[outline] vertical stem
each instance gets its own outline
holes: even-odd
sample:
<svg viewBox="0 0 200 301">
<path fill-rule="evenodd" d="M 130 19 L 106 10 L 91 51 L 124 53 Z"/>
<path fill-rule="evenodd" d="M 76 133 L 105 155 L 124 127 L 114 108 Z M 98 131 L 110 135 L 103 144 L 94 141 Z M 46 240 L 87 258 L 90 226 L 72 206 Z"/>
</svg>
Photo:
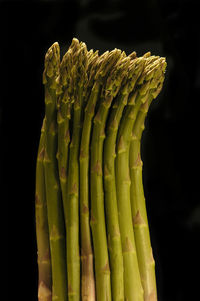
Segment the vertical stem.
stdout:
<svg viewBox="0 0 200 301">
<path fill-rule="evenodd" d="M 125 300 L 136 301 L 143 301 L 143 291 L 142 289 L 136 252 L 134 236 L 132 220 L 130 198 L 130 186 L 129 163 L 129 148 L 131 132 L 132 126 L 135 120 L 136 115 L 138 108 L 137 102 L 138 104 L 140 102 L 140 98 L 136 99 L 135 111 L 135 115 L 123 119 L 120 125 L 123 129 L 121 132 L 117 146 L 117 152 L 115 169 L 116 175 L 116 186 L 118 207 L 119 221 L 120 230 L 122 243 L 122 247 L 124 267 L 124 292 Z"/>
<path fill-rule="evenodd" d="M 49 230 L 47 212 L 46 194 L 45 187 L 45 182 L 43 161 L 44 157 L 44 136 L 45 118 L 43 124 L 41 131 L 41 135 L 39 144 L 37 160 L 36 167 L 36 183 L 35 204 L 36 226 L 37 243 L 38 255 L 38 297 L 39 301 L 51 301 L 52 290 L 51 285 L 52 287 L 51 264 L 50 251 Z"/>
<path fill-rule="evenodd" d="M 138 261 L 140 272 L 142 284 L 144 291 L 144 300 L 157 300 L 156 288 L 155 267 L 155 263 L 153 258 L 151 245 L 149 231 L 146 209 L 143 187 L 142 176 L 142 163 L 140 155 L 140 143 L 141 135 L 143 128 L 144 121 L 146 113 L 141 110 L 138 114 L 136 122 L 133 128 L 133 140 L 131 141 L 130 152 L 130 168 L 131 186 L 130 193 L 131 197 L 132 213 L 134 230 L 136 246 L 138 257 Z"/>
<path fill-rule="evenodd" d="M 118 215 L 118 211 L 116 191 L 115 168 L 115 159 L 116 155 L 115 150 L 118 127 L 122 116 L 123 110 L 127 102 L 128 97 L 131 92 L 134 88 L 135 82 L 136 84 L 138 69 L 136 72 L 137 60 L 135 58 L 136 54 L 134 56 L 133 55 L 126 58 L 127 62 L 128 68 L 119 93 L 116 98 L 111 108 L 109 117 L 107 122 L 106 131 L 106 137 L 104 143 L 104 148 L 103 152 L 104 158 L 104 178 L 105 200 L 106 219 L 107 227 L 108 246 L 111 270 L 111 277 L 112 299 L 115 300 L 124 300 L 124 273 L 122 249 Z M 124 60 L 124 69 L 126 68 L 125 59 Z M 132 62 L 130 59 L 134 59 Z"/>
<path fill-rule="evenodd" d="M 134 301 L 135 300 L 143 300 L 143 290 L 140 277 L 135 241 L 132 218 L 130 196 L 130 185 L 129 154 L 132 129 L 134 124 L 140 107 L 142 103 L 145 103 L 148 98 L 151 80 L 154 74 L 154 64 L 157 68 L 157 65 L 153 63 L 155 61 L 147 54 L 141 59 L 144 64 L 144 69 L 137 81 L 137 85 L 135 91 L 126 108 L 122 118 L 118 132 L 117 143 L 116 170 L 116 182 L 120 229 L 122 242 L 122 247 L 124 262 L 124 283 L 125 299 Z"/>
<path fill-rule="evenodd" d="M 56 89 L 56 79 L 58 75 L 60 60 L 59 47 L 57 43 L 54 43 L 52 47 L 48 51 L 45 60 L 44 80 L 45 88 L 45 114 L 46 118 L 45 137 L 45 152 L 44 159 L 45 181 L 47 204 L 48 219 L 50 236 L 51 261 L 52 265 L 52 300 L 66 301 L 67 297 L 66 267 L 65 252 L 65 235 L 63 211 L 60 184 L 56 157 L 57 151 L 57 111 L 56 106 L 57 102 Z"/>
<path fill-rule="evenodd" d="M 123 267 L 123 262 L 121 240 L 118 217 L 118 213 L 116 193 L 115 172 L 114 164 L 115 156 L 115 143 L 117 131 L 117 124 L 112 125 L 111 119 L 116 122 L 116 116 L 113 119 L 110 115 L 110 126 L 108 128 L 106 138 L 104 144 L 104 148 L 103 152 L 104 158 L 104 176 L 105 202 L 106 220 L 107 228 L 108 246 L 110 262 L 111 272 L 111 277 L 112 299 L 115 300 L 124 300 L 124 290 Z M 120 95 L 117 100 L 119 103 L 116 114 L 120 116 L 126 103 L 127 99 L 127 95 Z M 116 111 L 112 111 L 113 113 Z"/>
<path fill-rule="evenodd" d="M 57 114 L 58 136 L 58 148 L 57 155 L 59 175 L 60 182 L 62 195 L 63 206 L 65 222 L 65 227 L 67 228 L 68 197 L 67 192 L 68 160 L 69 154 L 70 132 L 70 120 L 71 116 L 72 96 L 72 89 L 70 81 L 72 76 L 71 72 L 72 68 L 72 56 L 76 50 L 76 44 L 73 40 L 72 43 L 68 50 L 63 57 L 62 61 L 60 65 L 60 72 L 57 79 L 57 88 L 56 92 L 58 100 L 57 103 Z M 68 268 L 66 264 L 66 269 Z M 66 241 L 67 243 L 67 236 Z M 67 285 L 68 287 L 68 280 Z M 66 273 L 67 274 L 67 269 Z"/>
<path fill-rule="evenodd" d="M 112 91 L 113 88 L 116 88 L 115 92 L 117 92 L 123 78 L 122 74 L 119 74 L 111 69 L 113 65 L 115 71 L 119 69 L 114 67 L 119 65 L 116 63 L 122 58 L 121 51 L 115 50 L 109 54 L 107 61 L 107 66 L 108 70 L 112 70 L 110 74 L 108 72 L 108 78 L 104 87 L 103 87 L 101 96 L 99 102 L 99 106 L 93 122 L 91 146 L 90 184 L 91 190 L 91 223 L 95 260 L 95 271 L 96 285 L 97 301 L 107 301 L 111 300 L 111 294 L 110 271 L 108 253 L 106 230 L 104 207 L 104 198 L 102 166 L 103 162 L 103 146 L 105 126 L 109 110 L 112 100 L 115 95 Z M 113 78 L 117 81 L 116 82 L 112 80 Z"/>
<path fill-rule="evenodd" d="M 89 219 L 89 179 L 88 175 L 89 169 L 89 150 L 90 138 L 92 119 L 94 113 L 94 109 L 99 93 L 100 86 L 95 84 L 95 89 L 92 89 L 92 91 L 86 107 L 82 132 L 80 154 L 79 160 L 80 162 L 80 207 L 81 241 L 81 249 L 82 271 L 82 276 L 81 274 L 82 282 L 82 297 L 84 301 L 95 301 L 95 284 L 94 277 L 93 258 L 93 254 L 91 238 Z"/>
<path fill-rule="evenodd" d="M 101 85 L 99 81 L 95 79 L 96 72 L 100 66 L 100 59 L 96 52 L 89 58 L 88 65 L 88 80 L 85 93 L 85 103 L 83 123 L 81 138 L 80 152 L 79 156 L 80 168 L 80 219 L 81 241 L 81 296 L 83 301 L 95 301 L 96 299 L 95 284 L 94 267 L 94 263 L 91 234 L 90 223 L 89 189 L 89 151 L 91 131 L 92 121 L 94 114 L 96 103 L 101 89 Z"/>
<path fill-rule="evenodd" d="M 83 90 L 86 83 L 87 57 L 87 51 L 85 43 L 77 44 L 77 51 L 74 55 L 74 59 L 72 69 L 71 85 L 74 87 L 73 92 L 74 103 L 72 109 L 72 132 L 69 153 L 69 157 L 67 191 L 67 201 L 66 220 L 67 242 L 67 261 L 68 283 L 68 299 L 71 300 L 76 301 L 80 300 L 80 256 L 79 233 L 79 211 L 80 207 L 79 181 L 79 160 L 80 144 L 83 114 Z"/>
<path fill-rule="evenodd" d="M 150 105 L 152 101 L 159 93 L 161 89 L 164 78 L 164 71 L 166 66 L 162 59 L 159 62 L 160 65 L 157 73 L 155 73 L 151 84 L 154 88 L 150 90 L 150 94 L 148 100 L 140 107 L 135 124 L 134 124 L 132 132 L 132 138 L 130 148 L 130 171 L 131 183 L 130 194 L 132 213 L 133 223 L 135 238 L 136 246 L 138 257 L 138 261 L 142 284 L 144 291 L 144 300 L 147 301 L 153 300 L 156 301 L 157 299 L 156 281 L 155 272 L 155 262 L 152 253 L 148 222 L 147 216 L 145 199 L 144 195 L 142 175 L 142 164 L 140 152 L 141 141 L 142 133 L 144 129 L 144 121 Z"/>
<path fill-rule="evenodd" d="M 88 69 L 88 81 L 87 85 L 86 94 L 87 103 L 85 109 L 84 119 L 81 139 L 80 158 L 80 212 L 81 234 L 81 248 L 82 270 L 82 298 L 85 300 L 95 300 L 95 287 L 93 265 L 93 252 L 91 242 L 89 219 L 90 218 L 89 213 L 89 167 L 90 143 L 92 123 L 93 118 L 95 113 L 95 109 L 103 84 L 105 84 L 106 78 L 111 67 L 112 67 L 113 61 L 112 57 L 109 58 L 109 52 L 104 52 L 101 56 L 97 58 L 97 54 L 94 52 L 94 57 L 92 61 L 90 61 Z"/>
<path fill-rule="evenodd" d="M 94 249 L 95 259 L 95 273 L 96 283 L 97 299 L 98 301 L 102 300 L 111 300 L 110 273 L 108 254 L 107 246 L 106 231 L 104 211 L 103 181 L 102 180 L 102 159 L 103 143 L 104 135 L 101 129 L 101 123 L 95 122 L 93 128 L 93 132 L 91 146 L 91 169 L 90 171 L 91 175 L 90 179 L 91 183 L 91 223 L 93 238 Z M 101 116 L 103 117 L 103 112 L 101 112 Z"/>
</svg>

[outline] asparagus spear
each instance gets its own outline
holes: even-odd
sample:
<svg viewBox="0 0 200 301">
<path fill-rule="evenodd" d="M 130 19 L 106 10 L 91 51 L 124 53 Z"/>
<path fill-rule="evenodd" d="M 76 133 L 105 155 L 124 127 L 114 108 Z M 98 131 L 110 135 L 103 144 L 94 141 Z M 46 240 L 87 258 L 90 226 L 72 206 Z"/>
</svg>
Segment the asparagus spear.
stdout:
<svg viewBox="0 0 200 301">
<path fill-rule="evenodd" d="M 71 80 L 71 84 L 73 88 L 73 95 L 74 101 L 72 111 L 72 136 L 70 144 L 69 155 L 68 173 L 67 192 L 66 228 L 67 234 L 67 259 L 68 281 L 68 300 L 80 300 L 80 265 L 79 242 L 79 152 L 83 112 L 82 108 L 83 102 L 83 90 L 87 79 L 86 74 L 87 66 L 88 65 L 86 44 L 80 42 L 77 46 L 77 50 L 73 57 L 73 66 L 71 72 L 72 73 Z"/>
<path fill-rule="evenodd" d="M 164 78 L 164 71 L 166 67 L 165 61 L 162 57 L 159 61 L 160 69 L 156 69 L 152 80 L 150 86 L 150 95 L 148 99 L 145 104 L 141 105 L 136 121 L 133 127 L 131 144 L 130 145 L 130 170 L 131 184 L 130 191 L 133 222 L 136 246 L 138 261 L 142 284 L 144 291 L 144 301 L 153 300 L 157 300 L 156 284 L 155 271 L 155 263 L 152 255 L 152 251 L 150 239 L 146 208 L 144 193 L 143 189 L 142 172 L 142 163 L 140 155 L 140 146 L 141 138 L 144 127 L 144 123 L 147 112 L 149 107 L 152 100 L 157 97 L 161 89 Z"/>
<path fill-rule="evenodd" d="M 89 150 L 90 136 L 92 120 L 94 114 L 94 110 L 96 103 L 101 87 L 100 79 L 94 79 L 97 71 L 100 68 L 102 68 L 102 57 L 106 57 L 103 55 L 99 58 L 96 51 L 90 59 L 88 63 L 88 81 L 86 91 L 86 98 L 87 102 L 86 104 L 83 125 L 81 137 L 80 154 L 79 158 L 80 164 L 80 222 L 81 228 L 81 259 L 82 263 L 81 276 L 81 295 L 83 300 L 94 301 L 95 299 L 95 281 L 94 276 L 93 257 L 93 253 L 91 239 L 89 219 L 89 180 L 88 176 L 89 164 Z"/>
<path fill-rule="evenodd" d="M 135 244 L 131 211 L 130 194 L 130 185 L 129 162 L 129 151 L 132 128 L 141 104 L 145 102 L 148 98 L 148 93 L 151 77 L 148 72 L 153 60 L 152 57 L 148 58 L 149 54 L 146 54 L 144 57 L 140 58 L 141 63 L 145 63 L 145 68 L 137 83 L 135 91 L 129 101 L 128 106 L 123 114 L 118 133 L 117 142 L 116 171 L 116 183 L 120 230 L 121 234 L 123 256 L 124 262 L 124 283 L 125 299 L 143 301 L 143 289 L 141 283 L 136 251 Z"/>
<path fill-rule="evenodd" d="M 86 94 L 86 99 L 88 99 L 85 109 L 84 119 L 82 132 L 80 154 L 80 208 L 81 216 L 80 214 L 81 230 L 81 241 L 82 275 L 82 298 L 85 298 L 87 300 L 95 300 L 95 288 L 93 266 L 93 253 L 91 243 L 89 220 L 89 180 L 88 176 L 89 164 L 89 148 L 92 119 L 94 115 L 95 107 L 98 98 L 103 84 L 105 81 L 109 71 L 113 64 L 113 57 L 108 57 L 109 52 L 106 52 L 99 57 L 97 55 L 96 51 L 89 63 L 88 70 L 88 80 Z"/>
<path fill-rule="evenodd" d="M 37 239 L 38 259 L 38 297 L 39 301 L 51 301 L 51 287 L 52 283 L 51 274 L 51 265 L 50 252 L 49 231 L 47 213 L 46 195 L 45 188 L 44 169 L 43 165 L 44 153 L 44 142 L 45 120 L 44 118 L 41 133 L 38 151 L 36 167 L 36 189 L 35 200 L 36 228 Z"/>
<path fill-rule="evenodd" d="M 107 221 L 107 227 L 109 246 L 109 251 L 111 266 L 111 274 L 112 292 L 112 296 L 113 300 L 124 300 L 124 291 L 123 268 L 123 260 L 122 253 L 120 232 L 119 227 L 118 214 L 116 190 L 115 173 L 115 147 L 118 127 L 122 114 L 125 105 L 127 104 L 128 95 L 131 100 L 132 95 L 131 91 L 133 91 L 136 82 L 138 78 L 142 71 L 143 66 L 140 59 L 135 59 L 136 53 L 132 53 L 127 59 L 134 59 L 129 65 L 127 75 L 124 79 L 124 83 L 121 88 L 119 93 L 112 107 L 110 115 L 107 124 L 106 138 L 104 144 L 104 177 L 105 199 L 105 205 Z M 140 67 L 138 69 L 138 62 Z"/>
<path fill-rule="evenodd" d="M 71 73 L 72 67 L 72 61 L 73 49 L 72 45 L 63 57 L 60 67 L 60 73 L 57 79 L 58 86 L 57 89 L 58 100 L 57 107 L 58 112 L 57 113 L 58 135 L 58 150 L 57 154 L 59 173 L 60 182 L 62 195 L 64 214 L 65 221 L 65 225 L 67 224 L 66 219 L 67 221 L 67 205 L 68 201 L 67 196 L 67 178 L 68 162 L 68 158 L 70 138 L 70 129 L 71 107 L 73 99 L 72 94 L 72 88 L 70 84 Z M 67 256 L 66 259 L 67 262 Z"/>
<path fill-rule="evenodd" d="M 102 90 L 97 108 L 97 112 L 93 121 L 92 137 L 91 144 L 90 184 L 91 202 L 91 223 L 95 260 L 95 272 L 97 301 L 111 300 L 111 294 L 110 271 L 108 253 L 104 209 L 104 198 L 102 170 L 103 148 L 103 141 L 105 136 L 104 131 L 109 109 L 113 98 L 117 94 L 124 76 L 123 68 L 125 63 L 121 62 L 125 55 L 116 49 L 109 53 L 107 60 L 107 67 L 103 70 L 109 69 L 110 71 L 105 85 Z"/>
<path fill-rule="evenodd" d="M 67 295 L 66 270 L 65 249 L 65 239 L 63 211 L 60 186 L 56 156 L 57 148 L 57 125 L 56 118 L 57 114 L 56 105 L 57 100 L 56 93 L 56 79 L 58 75 L 60 62 L 60 52 L 58 43 L 54 43 L 47 52 L 45 59 L 45 67 L 43 75 L 43 82 L 45 85 L 45 111 L 46 125 L 44 134 L 45 138 L 45 149 L 44 160 L 45 180 L 46 194 L 48 213 L 48 218 L 50 237 L 51 262 L 52 266 L 52 300 L 66 301 Z"/>
<path fill-rule="evenodd" d="M 88 80 L 86 92 L 86 99 L 88 99 L 85 109 L 84 119 L 81 139 L 80 156 L 80 208 L 81 238 L 81 248 L 82 270 L 82 298 L 85 298 L 87 300 L 95 300 L 95 289 L 93 265 L 93 253 L 91 244 L 91 240 L 89 220 L 89 180 L 88 176 L 89 164 L 89 149 L 92 120 L 94 113 L 96 103 L 104 81 L 113 63 L 109 65 L 107 61 L 108 55 L 108 51 L 99 57 L 97 56 L 97 52 L 95 52 L 93 57 L 90 61 L 88 65 Z"/>
</svg>

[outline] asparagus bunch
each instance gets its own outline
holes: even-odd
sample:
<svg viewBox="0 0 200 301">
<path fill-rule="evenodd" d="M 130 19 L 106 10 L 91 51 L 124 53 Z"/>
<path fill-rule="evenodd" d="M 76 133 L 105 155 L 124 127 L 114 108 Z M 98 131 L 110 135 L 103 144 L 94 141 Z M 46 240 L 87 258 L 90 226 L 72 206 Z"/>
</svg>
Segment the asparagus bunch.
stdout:
<svg viewBox="0 0 200 301">
<path fill-rule="evenodd" d="M 107 51 L 99 56 L 98 51 L 88 50 L 85 44 L 74 39 L 60 62 L 60 52 L 58 43 L 52 44 L 45 57 L 45 67 L 43 75 L 43 81 L 45 88 L 45 114 L 38 151 L 36 170 L 36 226 L 38 253 L 38 297 L 40 301 L 80 301 L 112 301 L 153 301 L 157 300 L 155 270 L 155 264 L 152 254 L 142 179 L 142 164 L 140 156 L 140 145 L 146 115 L 151 102 L 158 95 L 162 88 L 166 63 L 164 58 L 152 56 L 149 52 L 138 58 L 135 52 L 128 55 L 118 49 Z"/>
</svg>

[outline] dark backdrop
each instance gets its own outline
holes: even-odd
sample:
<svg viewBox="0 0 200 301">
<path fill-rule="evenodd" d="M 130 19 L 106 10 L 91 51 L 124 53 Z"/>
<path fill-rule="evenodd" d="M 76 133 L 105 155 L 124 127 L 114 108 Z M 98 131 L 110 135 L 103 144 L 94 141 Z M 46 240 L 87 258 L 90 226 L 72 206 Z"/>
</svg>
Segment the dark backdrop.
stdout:
<svg viewBox="0 0 200 301">
<path fill-rule="evenodd" d="M 153 249 L 155 258 L 159 301 L 177 301 L 196 300 L 196 295 L 199 290 L 199 258 L 200 224 L 199 179 L 197 164 L 199 155 L 198 148 L 198 140 L 200 74 L 198 18 L 198 1 L 184 0 L 168 0 L 164 1 L 154 0 L 144 1 L 116 0 L 44 1 L 1 1 L 1 29 L 6 38 L 1 47 L 8 55 L 7 60 L 2 54 L 1 61 L 7 76 L 7 84 L 3 87 L 5 111 L 5 154 L 10 156 L 8 162 L 2 157 L 6 167 L 4 173 L 8 209 L 8 256 L 9 292 L 21 300 L 35 301 L 37 297 L 37 263 L 34 213 L 35 164 L 41 125 L 44 113 L 42 77 L 44 54 L 53 42 L 58 41 L 63 55 L 74 36 L 85 42 L 89 48 L 99 49 L 101 53 L 107 49 L 119 48 L 129 53 L 136 49 L 138 56 L 149 50 L 156 55 L 165 56 L 168 64 L 163 91 L 150 108 L 143 137 L 142 157 L 144 164 L 144 184 Z"/>
</svg>

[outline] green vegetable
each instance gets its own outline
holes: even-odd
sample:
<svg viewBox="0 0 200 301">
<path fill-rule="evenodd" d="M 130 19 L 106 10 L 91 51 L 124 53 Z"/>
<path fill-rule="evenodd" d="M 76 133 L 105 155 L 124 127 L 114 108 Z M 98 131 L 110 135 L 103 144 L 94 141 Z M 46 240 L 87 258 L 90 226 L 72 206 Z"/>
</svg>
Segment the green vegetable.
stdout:
<svg viewBox="0 0 200 301">
<path fill-rule="evenodd" d="M 59 73 L 60 57 L 60 52 L 58 43 L 54 43 L 47 52 L 45 59 L 45 69 L 43 75 L 43 82 L 45 85 L 45 112 L 46 124 L 44 132 L 44 140 L 45 148 L 44 161 L 46 195 L 50 240 L 51 259 L 52 271 L 52 300 L 66 301 L 67 291 L 65 248 L 65 236 L 63 212 L 60 184 L 59 180 L 58 167 L 56 158 L 58 137 L 57 136 L 57 111 L 56 107 L 57 105 L 56 86 L 57 88 L 56 79 Z"/>
<path fill-rule="evenodd" d="M 151 80 L 154 74 L 154 69 L 159 69 L 160 65 L 155 63 L 156 58 L 150 57 L 148 52 L 139 62 L 140 62 L 139 66 L 144 65 L 144 69 L 136 84 L 135 92 L 129 102 L 127 108 L 126 108 L 121 121 L 118 133 L 116 165 L 116 181 L 118 205 L 119 217 L 119 221 L 122 243 L 122 247 L 124 262 L 124 271 L 125 297 L 129 300 L 143 300 L 143 291 L 139 272 L 138 257 L 136 250 L 132 218 L 130 196 L 130 187 L 131 183 L 130 179 L 129 160 L 129 153 L 132 129 L 135 122 L 138 111 L 142 103 L 145 103 L 148 99 Z M 131 276 L 134 270 L 134 277 Z"/>
<path fill-rule="evenodd" d="M 91 207 L 91 223 L 95 260 L 95 272 L 96 288 L 97 300 L 111 300 L 111 294 L 110 271 L 108 254 L 106 230 L 104 208 L 104 199 L 102 166 L 103 154 L 103 142 L 105 135 L 104 133 L 107 116 L 113 98 L 117 93 L 123 78 L 122 65 L 120 62 L 124 56 L 120 50 L 115 49 L 109 53 L 106 60 L 106 64 L 102 73 L 104 74 L 108 72 L 106 81 L 99 97 L 98 109 L 93 121 L 91 145 L 91 163 L 90 167 Z"/>
<path fill-rule="evenodd" d="M 100 55 L 92 49 L 88 51 L 86 45 L 74 38 L 70 46 L 60 62 L 60 51 L 58 43 L 54 43 L 47 51 L 43 76 L 45 92 L 45 113 L 39 145 L 36 166 L 36 180 L 35 205 L 38 258 L 38 301 L 157 301 L 155 265 L 152 253 L 142 178 L 142 164 L 140 152 L 142 134 L 146 115 L 152 100 L 157 97 L 162 88 L 166 64 L 165 59 L 147 52 L 143 57 L 136 57 L 135 51 L 128 56 L 118 48 Z"/>
<path fill-rule="evenodd" d="M 72 112 L 72 126 L 71 124 L 72 131 L 69 152 L 68 177 L 67 188 L 66 232 L 67 238 L 67 261 L 68 283 L 68 300 L 80 300 L 80 256 L 79 233 L 79 162 L 79 152 L 81 135 L 83 108 L 82 109 L 83 99 L 83 89 L 86 81 L 87 59 L 87 53 L 86 44 L 77 42 L 77 50 L 73 57 L 71 74 L 72 73 L 71 79 L 73 103 Z"/>
<path fill-rule="evenodd" d="M 109 253 L 111 269 L 111 275 L 112 297 L 113 300 L 124 300 L 124 289 L 123 262 L 121 240 L 119 225 L 118 214 L 117 199 L 116 192 L 115 169 L 115 156 L 116 158 L 115 149 L 117 133 L 119 124 L 123 111 L 124 107 L 127 103 L 128 96 L 134 88 L 135 80 L 135 61 L 138 59 L 135 59 L 135 53 L 130 56 L 123 59 L 124 63 L 124 70 L 126 74 L 123 80 L 122 85 L 118 94 L 112 106 L 109 118 L 108 119 L 106 129 L 106 138 L 104 142 L 103 157 L 104 155 L 104 178 L 105 200 L 105 205 L 107 225 L 107 230 Z M 130 59 L 134 59 L 131 63 Z"/>
<path fill-rule="evenodd" d="M 88 67 L 88 80 L 86 94 L 87 103 L 86 104 L 84 114 L 84 118 L 82 131 L 79 162 L 80 160 L 80 212 L 81 234 L 81 248 L 82 270 L 82 298 L 86 298 L 83 300 L 95 300 L 95 281 L 94 277 L 93 256 L 91 237 L 89 209 L 89 161 L 90 145 L 90 141 L 92 122 L 94 115 L 95 107 L 104 82 L 105 78 L 107 74 L 104 69 L 106 62 L 106 58 L 108 57 L 108 53 L 104 53 L 101 57 L 97 57 L 97 53 L 94 54 L 90 60 Z"/>
<path fill-rule="evenodd" d="M 51 274 L 51 264 L 50 251 L 49 230 L 47 212 L 46 194 L 45 187 L 44 168 L 43 164 L 44 154 L 44 140 L 45 122 L 45 118 L 43 121 L 43 125 L 41 130 L 41 134 L 38 151 L 36 169 L 36 186 L 35 203 L 36 225 L 37 242 L 38 256 L 38 288 L 38 297 L 40 301 L 47 301 L 51 300 L 51 287 L 52 283 Z"/>
<path fill-rule="evenodd" d="M 152 101 L 159 93 L 161 89 L 164 78 L 164 72 L 166 65 L 164 59 L 160 59 L 157 61 L 160 67 L 161 68 L 155 68 L 153 76 L 150 86 L 149 97 L 147 101 L 140 107 L 132 132 L 132 138 L 130 146 L 130 153 L 129 158 L 131 185 L 130 190 L 133 222 L 136 246 L 138 261 L 142 284 L 144 291 L 144 300 L 157 300 L 156 284 L 155 269 L 155 262 L 153 258 L 148 224 L 144 194 L 143 188 L 142 173 L 142 163 L 141 159 L 140 150 L 141 138 L 144 127 L 144 123 L 147 112 L 150 105 Z"/>
</svg>

